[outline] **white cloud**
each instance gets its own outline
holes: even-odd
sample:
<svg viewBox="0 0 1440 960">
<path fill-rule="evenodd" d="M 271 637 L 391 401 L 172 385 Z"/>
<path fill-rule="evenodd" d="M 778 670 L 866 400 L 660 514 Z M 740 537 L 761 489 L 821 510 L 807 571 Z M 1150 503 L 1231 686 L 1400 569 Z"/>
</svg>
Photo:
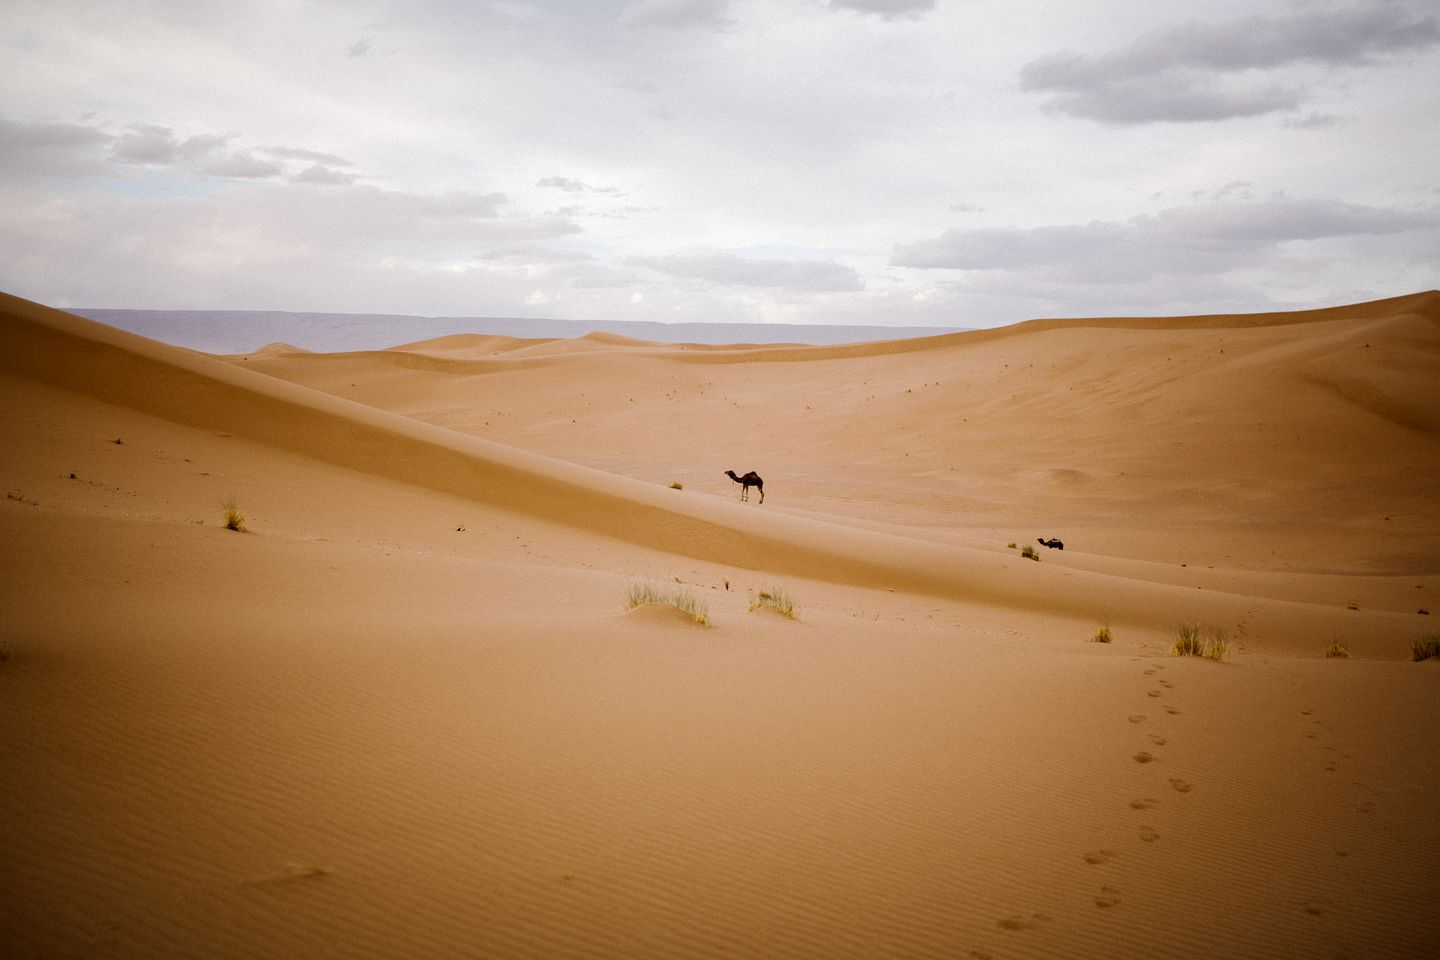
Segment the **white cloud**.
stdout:
<svg viewBox="0 0 1440 960">
<path fill-rule="evenodd" d="M 915 20 L 935 9 L 935 0 L 830 0 L 829 6 L 836 9 L 847 9 L 856 12 L 875 15 L 887 20 Z"/>
<path fill-rule="evenodd" d="M 680 278 L 702 280 L 724 285 L 818 292 L 841 292 L 861 290 L 863 286 L 857 273 L 851 268 L 832 261 L 760 259 L 720 254 L 700 255 L 638 256 L 629 258 L 626 262 Z"/>
<path fill-rule="evenodd" d="M 0 35 L 0 286 L 39 299 L 110 305 L 194 306 L 521 315 L 530 292 L 564 297 L 547 309 L 590 318 L 681 320 L 827 320 L 985 324 L 1050 313 L 1151 303 L 1186 312 L 1440 286 L 1433 228 L 1398 229 L 1436 209 L 1440 46 L 1421 0 L 1213 0 L 1196 26 L 1185 9 L 1146 0 L 1095 0 L 1076 16 L 1059 16 L 1050 1 L 598 0 L 587 5 L 536 0 L 329 3 L 235 0 L 215 9 L 166 0 L 129 19 L 82 0 L 14 0 Z M 1220 224 L 1214 204 L 1241 204 L 1238 223 Z"/>
</svg>

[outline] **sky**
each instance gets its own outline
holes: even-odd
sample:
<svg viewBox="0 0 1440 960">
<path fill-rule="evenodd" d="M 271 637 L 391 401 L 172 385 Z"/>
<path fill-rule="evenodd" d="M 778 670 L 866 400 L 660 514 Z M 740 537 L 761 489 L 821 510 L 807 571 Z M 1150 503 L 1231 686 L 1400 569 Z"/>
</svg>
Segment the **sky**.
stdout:
<svg viewBox="0 0 1440 960">
<path fill-rule="evenodd" d="M 692 322 L 834 323 L 987 327 L 1034 317 L 1216 313 L 1333 305 L 1440 288 L 1440 12 L 1431 0 L 1046 0 L 55 0 L 0 0 L 0 290 L 59 307 L 275 310 Z"/>
</svg>

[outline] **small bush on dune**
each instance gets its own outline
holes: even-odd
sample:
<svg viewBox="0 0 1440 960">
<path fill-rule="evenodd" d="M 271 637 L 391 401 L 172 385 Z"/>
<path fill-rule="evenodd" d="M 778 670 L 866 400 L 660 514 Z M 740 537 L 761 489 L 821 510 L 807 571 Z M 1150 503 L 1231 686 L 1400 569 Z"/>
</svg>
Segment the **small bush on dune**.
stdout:
<svg viewBox="0 0 1440 960">
<path fill-rule="evenodd" d="M 1217 627 L 1205 627 L 1192 623 L 1180 625 L 1177 629 L 1177 638 L 1172 645 L 1172 656 L 1194 656 L 1203 657 L 1222 662 L 1228 649 L 1228 643 L 1223 630 Z"/>
<path fill-rule="evenodd" d="M 1337 641 L 1329 645 L 1324 651 L 1326 659 L 1335 658 L 1349 658 L 1349 653 L 1347 648 Z"/>
<path fill-rule="evenodd" d="M 1034 547 L 1027 544 L 1022 548 L 1021 553 L 1022 557 L 1039 562 L 1039 557 Z"/>
<path fill-rule="evenodd" d="M 634 583 L 628 588 L 626 610 L 649 604 L 671 605 L 683 613 L 699 626 L 710 626 L 707 606 L 696 599 L 690 592 L 681 590 L 669 590 L 647 583 Z"/>
<path fill-rule="evenodd" d="M 237 532 L 245 532 L 245 516 L 238 508 L 238 502 L 236 498 L 230 497 L 221 504 L 224 511 L 225 528 Z"/>
<path fill-rule="evenodd" d="M 758 595 L 751 595 L 748 609 L 752 612 L 761 608 L 768 608 L 790 619 L 798 619 L 798 614 L 792 599 L 780 589 L 772 587 L 761 591 Z"/>
<path fill-rule="evenodd" d="M 1113 640 L 1113 636 L 1108 619 L 1100 625 L 1095 631 L 1091 638 L 1091 642 L 1106 643 L 1111 643 Z"/>
<path fill-rule="evenodd" d="M 1431 633 L 1423 636 L 1412 645 L 1413 661 L 1418 662 L 1434 657 L 1440 659 L 1440 633 Z"/>
</svg>

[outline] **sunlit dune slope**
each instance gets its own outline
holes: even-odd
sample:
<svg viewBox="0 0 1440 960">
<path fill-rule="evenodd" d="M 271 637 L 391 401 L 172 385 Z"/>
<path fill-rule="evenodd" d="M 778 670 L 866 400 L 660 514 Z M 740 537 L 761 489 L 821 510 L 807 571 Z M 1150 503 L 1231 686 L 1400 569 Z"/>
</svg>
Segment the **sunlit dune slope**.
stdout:
<svg viewBox="0 0 1440 960">
<path fill-rule="evenodd" d="M 143 340 L 60 312 L 7 298 L 6 366 L 15 373 L 179 422 L 249 437 L 292 452 L 678 555 L 782 574 L 1092 617 L 1101 614 L 1158 627 L 1185 615 L 1233 623 L 1252 613 L 1251 591 L 1203 589 L 1165 577 L 1134 576 L 1062 562 L 1031 564 L 1011 551 L 960 546 L 779 509 L 702 495 L 582 466 L 349 401 L 205 356 Z M 571 387 L 606 397 L 601 425 L 618 445 L 628 422 L 634 434 L 633 457 L 659 452 L 688 467 L 741 457 L 739 439 L 724 449 L 722 422 L 772 423 L 771 432 L 755 434 L 747 449 L 766 449 L 785 436 L 785 417 L 759 418 L 746 385 L 770 398 L 797 389 L 795 370 L 775 361 L 725 366 L 744 375 L 746 383 L 700 384 L 703 393 L 733 390 L 748 399 L 690 397 L 678 422 L 656 410 L 631 412 L 622 386 L 666 374 L 711 368 L 672 361 L 671 351 L 589 340 L 580 352 L 599 368 L 562 352 L 536 359 L 511 381 L 514 390 L 531 390 L 531 421 L 545 421 L 542 380 L 529 377 L 536 369 L 566 377 Z M 954 367 L 958 350 L 978 381 L 989 367 L 1037 363 L 1037 351 L 977 358 L 961 338 L 919 353 L 876 344 L 862 371 L 857 357 L 808 361 L 804 367 L 814 386 L 857 408 L 872 401 L 892 419 L 914 402 L 914 421 L 849 421 L 833 411 L 789 414 L 792 426 L 813 416 L 814 431 L 798 430 L 792 443 L 829 455 L 831 469 L 844 474 L 847 452 L 878 444 L 900 463 L 907 459 L 892 434 L 906 430 L 935 457 L 948 443 L 967 441 L 968 416 L 942 421 L 948 403 L 943 380 L 927 400 L 924 378 Z M 1021 427 L 1040 430 L 1051 420 L 1043 412 L 1076 392 L 1079 366 L 1113 365 L 1118 344 L 1103 353 L 1091 344 L 1084 357 L 1049 361 L 1068 365 L 1067 379 L 1038 378 L 1025 397 L 994 400 L 993 436 L 991 459 L 1011 463 L 1034 442 Z M 283 356 L 257 361 L 271 368 L 305 363 L 317 370 L 358 363 L 395 398 L 414 395 L 428 383 L 413 376 L 414 352 L 399 350 L 361 357 Z M 1284 591 L 1272 591 L 1256 618 L 1276 642 L 1313 635 L 1343 610 L 1343 599 L 1301 604 Z M 1406 314 L 1364 322 L 1373 340 L 1423 340 L 1436 326 L 1429 317 Z M 1397 605 L 1386 612 L 1350 611 L 1374 620 L 1372 635 L 1395 652 L 1414 626 Z M 1096 434 L 1096 445 L 1111 457 L 1138 457 L 1154 439 L 1107 439 Z M 1118 426 L 1142 411 L 1114 412 L 1088 400 L 1070 402 L 1099 424 Z M 424 376 L 447 377 L 450 391 L 489 384 L 495 373 L 442 374 L 427 365 Z M 857 377 L 876 379 L 874 401 L 844 386 Z M 1014 512 L 1039 503 L 1033 486 L 1016 490 Z M 1146 495 L 1158 503 L 1178 492 L 1153 479 Z M 770 497 L 787 498 L 792 482 L 782 469 Z M 1066 460 L 1042 467 L 1043 482 L 1053 486 Z M 1251 345 L 1240 353 L 1253 357 L 1294 347 Z M 914 365 L 890 366 L 918 355 L 931 361 L 916 380 Z M 1208 338 L 1188 348 L 1192 359 L 1219 348 Z M 1053 508 L 1034 524 L 1041 533 L 1057 530 Z M 981 337 L 986 351 L 1017 338 Z M 1354 331 L 1330 330 L 1329 335 L 1349 343 Z M 1064 333 L 1083 338 L 1095 332 L 1082 326 Z M 1183 330 L 1167 330 L 1168 342 L 1182 339 Z M 1083 487 L 1085 476 L 1059 482 Z M 804 458 L 790 449 L 778 459 Z M 1349 491 L 1365 490 L 1363 477 Z"/>
<path fill-rule="evenodd" d="M 822 350 L 765 346 L 700 351 L 610 340 L 527 342 L 465 337 L 360 355 L 308 356 L 277 346 L 225 361 L 130 336 L 29 302 L 0 299 L 1 448 L 0 796 L 3 957 L 442 958 L 1062 958 L 1420 957 L 1440 934 L 1433 911 L 1414 908 L 1437 877 L 1436 660 L 1411 661 L 1440 601 L 1440 576 L 1402 558 L 1434 534 L 1433 514 L 1399 474 L 1432 465 L 1434 434 L 1425 421 L 1434 307 L 1257 328 L 1275 342 L 1215 329 L 1038 325 L 973 337 Z M 1320 385 L 1310 394 L 1343 437 L 1325 447 L 1307 409 L 1251 410 L 1343 460 L 1346 442 L 1394 459 L 1353 474 L 1346 513 L 1320 533 L 1230 510 L 1237 493 L 1157 462 L 1149 479 L 1107 478 L 1055 455 L 1020 467 L 1057 416 L 1091 431 L 1085 458 L 1146 459 L 1128 421 L 1180 411 L 1208 427 L 1184 441 L 1223 447 L 1247 384 L 1237 356 L 1297 389 L 1343 374 L 1385 392 Z M 1293 490 L 1296 517 L 1326 501 L 1311 483 L 1264 468 L 1282 457 L 1249 440 L 1272 501 Z M 1229 637 L 1223 660 L 1171 656 L 1183 620 Z M 929 445 L 966 476 L 1005 480 L 979 492 L 916 466 Z M 674 606 L 625 607 L 636 585 L 705 607 L 705 627 Z M 724 466 L 763 472 L 767 496 L 741 503 Z M 1419 515 L 1396 531 L 1353 521 L 1380 504 Z M 1164 352 L 1186 368 L 1121 377 L 1110 370 Z M 751 608 L 761 591 L 794 599 L 799 619 Z M 1067 549 L 1021 558 L 1039 533 L 1063 535 Z M 1177 892 L 1203 891 L 1207 914 L 1177 907 Z M 1247 547 L 1250 566 L 1200 564 Z M 1354 557 L 1392 573 L 1334 572 Z M 225 503 L 244 513 L 244 533 L 223 526 Z M 1025 396 L 984 393 L 1017 377 Z M 979 518 L 950 515 L 963 494 Z"/>
<path fill-rule="evenodd" d="M 1431 479 L 1440 455 L 1440 294 L 1428 293 L 1332 309 L 1262 315 L 1033 321 L 998 330 L 839 347 L 654 345 L 595 338 L 508 346 L 502 355 L 422 344 L 365 354 L 236 357 L 236 364 L 458 431 L 640 479 L 724 494 L 723 468 L 760 470 L 775 507 L 909 526 L 922 535 L 975 544 L 1005 542 L 1032 535 L 1060 536 L 1084 552 L 1167 562 L 1278 570 L 1372 573 L 1431 571 L 1440 555 L 1440 508 Z"/>
</svg>

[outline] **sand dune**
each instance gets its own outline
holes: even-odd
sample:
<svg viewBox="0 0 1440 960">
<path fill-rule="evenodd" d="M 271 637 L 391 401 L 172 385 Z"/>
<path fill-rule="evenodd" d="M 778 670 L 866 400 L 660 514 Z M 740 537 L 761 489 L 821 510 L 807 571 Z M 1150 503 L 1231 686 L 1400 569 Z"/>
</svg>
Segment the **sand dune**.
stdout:
<svg viewBox="0 0 1440 960">
<path fill-rule="evenodd" d="M 7 824 L 0 954 L 20 956 L 1219 956 L 1422 956 L 1440 924 L 1414 904 L 1439 876 L 1437 662 L 1408 662 L 1440 592 L 1440 525 L 1433 479 L 1440 456 L 1440 293 L 1327 310 L 1249 317 L 1035 321 L 1004 330 L 834 347 L 661 345 L 612 336 L 542 341 L 463 335 L 354 354 L 312 354 L 278 344 L 224 359 L 166 346 L 12 297 L 0 298 L 0 378 L 7 399 L 0 693 L 0 822 Z M 665 583 L 709 606 L 708 629 L 664 609 L 623 610 L 627 583 Z M 1228 630 L 1227 663 L 1167 656 L 1181 619 Z M 749 610 L 749 597 L 780 585 L 801 603 L 798 621 Z M 741 503 L 725 467 L 766 476 L 766 503 Z M 1035 562 L 1018 554 L 1040 534 L 1067 541 Z M 247 514 L 244 535 L 221 528 L 222 500 Z M 1349 647 L 1349 661 L 1322 657 L 1332 640 Z M 1108 620 L 1114 643 L 1087 642 Z"/>
</svg>

